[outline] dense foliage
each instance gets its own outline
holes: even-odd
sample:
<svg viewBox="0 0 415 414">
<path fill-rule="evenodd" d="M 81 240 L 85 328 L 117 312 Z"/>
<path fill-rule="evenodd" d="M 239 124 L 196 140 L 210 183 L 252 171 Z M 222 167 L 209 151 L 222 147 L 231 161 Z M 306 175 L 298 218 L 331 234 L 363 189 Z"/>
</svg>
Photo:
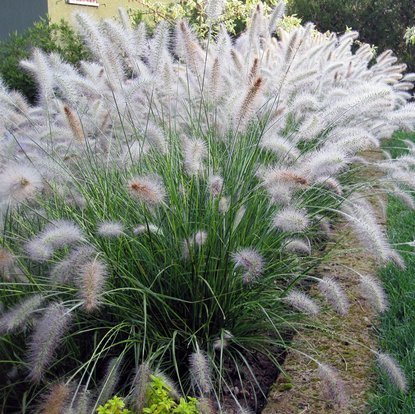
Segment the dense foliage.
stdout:
<svg viewBox="0 0 415 414">
<path fill-rule="evenodd" d="M 172 23 L 179 19 L 185 19 L 191 24 L 198 36 L 205 37 L 212 28 L 212 22 L 208 22 L 208 17 L 206 13 L 206 0 L 181 0 L 170 2 L 160 2 L 148 0 L 142 0 L 143 10 L 130 11 L 130 15 L 134 24 L 137 24 L 144 20 L 152 26 L 158 24 L 162 21 L 168 21 Z M 223 24 L 229 33 L 236 36 L 240 34 L 246 29 L 247 23 L 257 2 L 256 0 L 227 0 L 220 17 L 213 25 L 213 31 L 217 31 L 220 24 Z M 268 0 L 263 2 L 264 7 L 269 11 L 277 2 L 276 0 Z"/>
<path fill-rule="evenodd" d="M 34 48 L 38 48 L 47 53 L 55 52 L 68 62 L 73 64 L 77 64 L 82 60 L 87 58 L 88 53 L 81 40 L 75 33 L 74 29 L 65 21 L 58 23 L 52 23 L 47 20 L 41 20 L 33 24 L 33 26 L 21 33 L 11 33 L 8 39 L 0 42 L 0 76 L 9 88 L 21 91 L 29 100 L 33 102 L 37 96 L 36 84 L 32 77 L 19 66 L 20 61 L 28 58 L 31 54 Z"/>
<path fill-rule="evenodd" d="M 415 46 L 406 44 L 404 38 L 407 27 L 414 26 L 415 22 L 414 4 L 412 0 L 346 0 L 342 1 L 334 0 L 288 0 L 288 8 L 290 13 L 295 13 L 306 22 L 311 21 L 315 23 L 319 30 L 341 33 L 348 27 L 358 31 L 362 41 L 375 45 L 380 53 L 391 48 L 403 62 L 408 64 L 410 70 L 415 70 Z"/>
<path fill-rule="evenodd" d="M 236 394 L 236 388 L 255 395 L 265 392 L 256 379 L 255 360 L 259 356 L 278 366 L 278 355 L 290 347 L 289 334 L 299 328 L 319 328 L 316 317 L 329 304 L 340 314 L 348 313 L 348 298 L 334 275 L 317 276 L 313 271 L 325 257 L 315 251 L 318 244 L 330 237 L 331 223 L 341 217 L 379 264 L 405 264 L 385 237 L 365 193 L 388 192 L 410 200 L 414 186 L 412 156 L 368 162 L 360 151 L 375 149 L 398 128 L 415 128 L 414 104 L 408 102 L 415 75 L 406 73 L 389 51 L 374 58 L 371 47 L 363 44 L 354 51 L 355 31 L 339 36 L 318 33 L 311 24 L 284 31 L 278 25 L 285 12 L 282 2 L 269 14 L 258 4 L 245 32 L 234 40 L 223 28 L 200 42 L 190 26 L 180 19 L 173 27 L 163 20 L 149 37 L 144 23 L 134 28 L 124 11 L 119 21 L 96 22 L 86 15 L 76 15 L 77 29 L 92 56 L 75 67 L 56 54 L 49 55 L 38 49 L 20 65 L 34 76 L 39 90 L 38 103 L 30 105 L 17 93 L 0 84 L 0 244 L 1 300 L 5 308 L 0 319 L 0 369 L 8 374 L 0 379 L 0 393 L 4 411 L 25 411 L 36 405 L 50 383 L 58 383 L 46 396 L 49 403 L 87 414 L 118 394 L 133 412 L 142 413 L 149 400 L 165 393 L 165 386 L 153 386 L 154 396 L 145 393 L 153 375 L 160 371 L 177 381 L 179 394 L 196 396 L 208 413 L 222 406 L 228 395 L 241 413 L 248 402 L 245 393 Z M 341 406 L 346 400 L 339 375 L 310 350 L 308 357 L 325 383 L 328 400 Z M 386 308 L 383 290 L 370 276 L 358 275 L 366 304 L 381 312 Z M 372 349 L 382 368 L 396 367 L 395 385 L 402 393 L 409 387 L 396 362 L 388 355 Z M 221 15 L 220 1 L 207 3 L 207 21 L 214 23 Z M 369 164 L 383 173 L 363 181 L 357 173 Z M 310 282 L 316 283 L 322 297 L 313 299 L 306 294 Z M 195 411 L 190 398 L 182 412 Z"/>
<path fill-rule="evenodd" d="M 382 347 L 400 360 L 410 383 L 415 384 L 415 348 L 412 340 L 415 336 L 415 327 L 414 323 L 415 317 L 415 281 L 414 277 L 415 269 L 414 241 L 415 217 L 410 201 L 391 196 L 388 201 L 387 211 L 388 225 L 388 233 L 391 240 L 401 252 L 407 263 L 407 268 L 403 270 L 390 266 L 381 270 L 380 275 L 389 298 L 389 310 L 382 316 L 380 325 L 377 333 Z M 369 414 L 410 414 L 415 411 L 415 390 L 413 386 L 405 396 L 395 390 L 383 373 L 379 372 L 379 380 L 372 393 Z M 415 133 L 401 132 L 394 135 L 392 140 L 385 142 L 384 146 L 391 154 L 395 158 L 409 155 L 415 153 Z"/>
</svg>

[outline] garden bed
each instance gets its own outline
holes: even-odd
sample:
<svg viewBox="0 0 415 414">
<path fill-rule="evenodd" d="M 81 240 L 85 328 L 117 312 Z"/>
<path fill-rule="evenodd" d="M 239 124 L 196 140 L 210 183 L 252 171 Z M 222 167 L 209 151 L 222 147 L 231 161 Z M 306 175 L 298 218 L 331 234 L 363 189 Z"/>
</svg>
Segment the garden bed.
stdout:
<svg viewBox="0 0 415 414">
<path fill-rule="evenodd" d="M 404 69 L 388 51 L 378 56 L 373 65 L 373 50 L 366 44 L 353 51 L 357 34 L 352 31 L 340 36 L 317 33 L 310 24 L 287 31 L 276 29 L 284 15 L 283 0 L 270 15 L 262 5 L 255 6 L 249 29 L 234 41 L 221 27 L 209 28 L 209 42 L 199 41 L 187 23 L 179 20 L 174 30 L 164 21 L 148 37 L 145 26 L 133 27 L 126 13 L 121 10 L 120 21 L 95 22 L 84 14 L 75 15 L 80 35 L 94 56 L 78 68 L 35 49 L 32 59 L 21 63 L 38 80 L 39 101 L 32 107 L 17 92 L 1 89 L 2 127 L 0 166 L 1 296 L 5 309 L 0 320 L 0 359 L 10 379 L 0 378 L 4 410 L 27 413 L 42 400 L 43 412 L 72 410 L 87 414 L 119 404 L 136 413 L 222 413 L 228 404 L 239 413 L 262 408 L 267 390 L 288 350 L 287 371 L 304 363 L 304 381 L 281 376 L 269 399 L 293 395 L 301 382 L 309 386 L 296 406 L 315 403 L 318 411 L 327 403 L 334 408 L 346 406 L 347 390 L 340 385 L 348 382 L 351 393 L 364 394 L 370 354 L 399 372 L 399 366 L 388 355 L 374 349 L 371 333 L 374 318 L 365 308 L 356 284 L 372 289 L 367 301 L 382 312 L 382 290 L 376 281 L 350 268 L 360 264 L 363 273 L 373 272 L 375 264 L 401 260 L 387 240 L 379 223 L 382 202 L 375 214 L 368 199 L 376 192 L 406 193 L 406 183 L 413 178 L 411 157 L 396 161 L 380 158 L 376 147 L 396 129 L 414 124 L 408 90 L 413 87 L 414 75 L 402 76 Z M 325 398 L 314 394 L 318 386 L 310 370 L 315 369 L 326 392 Z M 331 223 L 339 223 L 326 251 L 316 252 L 331 233 Z M 218 3 L 209 2 L 208 21 L 218 20 Z M 371 169 L 361 151 L 375 149 Z M 357 357 L 356 371 L 346 357 Z M 356 399 L 356 409 L 363 408 L 363 399 Z M 396 385 L 405 392 L 405 379 Z M 342 380 L 345 368 L 352 378 Z M 327 310 L 331 306 L 342 318 Z M 306 359 L 294 358 L 294 351 Z"/>
</svg>

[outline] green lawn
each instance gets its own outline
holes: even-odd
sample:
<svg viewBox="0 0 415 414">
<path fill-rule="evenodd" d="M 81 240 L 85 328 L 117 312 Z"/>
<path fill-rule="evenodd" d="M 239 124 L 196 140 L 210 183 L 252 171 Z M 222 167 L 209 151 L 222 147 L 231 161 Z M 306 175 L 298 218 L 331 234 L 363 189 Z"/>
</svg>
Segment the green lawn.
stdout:
<svg viewBox="0 0 415 414">
<path fill-rule="evenodd" d="M 403 254 L 407 264 L 407 271 L 402 271 L 391 265 L 381 271 L 380 276 L 383 281 L 385 289 L 389 297 L 390 308 L 381 319 L 379 330 L 380 349 L 391 354 L 399 361 L 407 376 L 410 391 L 405 395 L 395 389 L 383 375 L 379 372 L 379 380 L 371 400 L 371 408 L 369 413 L 374 414 L 415 414 L 415 256 L 408 253 Z M 392 243 L 400 243 L 415 240 L 415 213 L 394 197 L 390 197 L 387 210 L 388 216 L 388 233 Z M 404 152 L 398 148 L 403 147 L 401 139 L 410 139 L 415 142 L 415 134 L 399 133 L 386 146 L 395 148 L 391 151 L 394 157 Z M 415 248 L 408 246 L 396 246 L 397 249 L 415 253 Z"/>
</svg>

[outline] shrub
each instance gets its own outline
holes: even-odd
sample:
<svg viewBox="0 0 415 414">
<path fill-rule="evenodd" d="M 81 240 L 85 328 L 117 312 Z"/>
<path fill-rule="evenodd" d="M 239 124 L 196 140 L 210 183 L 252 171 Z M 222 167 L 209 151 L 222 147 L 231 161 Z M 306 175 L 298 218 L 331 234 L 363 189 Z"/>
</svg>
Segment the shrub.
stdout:
<svg viewBox="0 0 415 414">
<path fill-rule="evenodd" d="M 213 32 L 217 32 L 220 25 L 224 25 L 227 31 L 231 34 L 237 36 L 245 30 L 250 17 L 258 3 L 256 0 L 229 0 L 225 2 L 223 12 L 212 26 L 208 20 L 205 7 L 206 3 L 204 0 L 181 0 L 168 3 L 145 0 L 141 2 L 145 10 L 135 10 L 130 12 L 131 19 L 135 25 L 144 20 L 151 26 L 157 25 L 162 21 L 174 22 L 178 19 L 186 19 L 192 26 L 196 34 L 200 37 L 206 37 L 209 31 L 210 25 Z M 281 18 L 278 23 L 286 30 L 293 27 L 298 27 L 301 21 L 293 16 L 286 17 Z M 268 0 L 263 2 L 264 8 L 269 11 L 277 2 L 276 0 Z"/>
<path fill-rule="evenodd" d="M 103 406 L 98 407 L 97 412 L 99 414 L 132 414 L 132 411 L 129 410 L 125 408 L 125 404 L 122 399 L 116 396 L 115 396 L 111 399 Z"/>
<path fill-rule="evenodd" d="M 317 325 L 313 320 L 328 302 L 342 315 L 348 307 L 340 284 L 330 277 L 318 281 L 326 302 L 320 303 L 307 295 L 306 283 L 317 279 L 312 270 L 324 259 L 315 253 L 316 241 L 327 239 L 331 222 L 342 217 L 357 234 L 366 249 L 381 265 L 392 260 L 402 265 L 399 256 L 388 243 L 364 194 L 364 190 L 405 193 L 413 187 L 413 159 L 367 161 L 358 156 L 362 150 L 374 149 L 397 128 L 415 128 L 414 105 L 408 102 L 415 75 L 401 76 L 404 70 L 388 52 L 380 55 L 372 66 L 372 50 L 364 44 L 354 54 L 351 49 L 356 33 L 340 36 L 318 34 L 310 25 L 274 35 L 282 5 L 270 16 L 258 5 L 248 29 L 234 43 L 224 30 L 200 43 L 187 23 L 178 21 L 173 42 L 169 25 L 163 21 L 148 38 L 143 24 L 134 29 L 123 12 L 120 25 L 112 20 L 98 24 L 85 15 L 77 15 L 78 29 L 93 55 L 93 61 L 82 62 L 79 69 L 58 58 L 37 50 L 21 65 L 33 74 L 39 85 L 39 103 L 31 107 L 19 95 L 2 86 L 0 97 L 2 142 L 0 183 L 2 300 L 6 309 L 1 318 L 0 360 L 23 387 L 1 387 L 4 406 L 16 409 L 43 392 L 43 382 L 67 377 L 78 386 L 70 390 L 72 405 L 85 393 L 100 389 L 99 396 L 127 395 L 132 409 L 141 413 L 150 373 L 159 369 L 175 379 L 182 393 L 219 406 L 235 386 L 260 394 L 255 373 L 255 357 L 262 356 L 278 367 L 278 355 L 289 347 L 289 333 L 300 327 Z M 310 357 L 329 388 L 342 383 L 334 369 L 317 361 L 310 350 Z M 387 173 L 386 177 L 364 181 L 357 172 L 368 164 Z M 343 393 L 331 393 L 337 402 L 344 402 Z M 193 411 L 191 399 L 183 409 Z"/>
<path fill-rule="evenodd" d="M 172 396 L 172 389 L 161 377 L 152 375 L 151 377 L 151 381 L 148 388 L 146 402 L 147 407 L 143 411 L 144 414 L 170 414 L 168 413 L 177 414 L 198 414 L 199 412 L 197 407 L 198 403 L 197 399 L 191 397 L 187 399 L 180 397 L 178 404 Z"/>
<path fill-rule="evenodd" d="M 21 60 L 29 58 L 32 52 L 33 48 L 38 48 L 47 53 L 55 52 L 60 54 L 66 61 L 73 64 L 77 64 L 82 60 L 88 58 L 88 53 L 79 37 L 68 23 L 63 20 L 59 23 L 53 23 L 44 19 L 33 24 L 33 26 L 22 33 L 12 33 L 7 40 L 0 42 L 0 75 L 8 87 L 15 89 L 21 92 L 33 103 L 37 95 L 36 84 L 31 76 L 20 68 L 19 63 Z"/>
<path fill-rule="evenodd" d="M 361 40 L 367 43 L 376 45 L 381 52 L 388 49 L 394 50 L 402 61 L 408 64 L 411 70 L 415 70 L 415 47 L 406 45 L 403 38 L 407 27 L 415 24 L 415 18 L 412 0 L 395 1 L 391 0 L 347 0 L 340 2 L 336 0 L 288 0 L 289 12 L 295 13 L 304 21 L 313 21 L 320 31 L 344 32 L 348 26 L 359 31 Z"/>
<path fill-rule="evenodd" d="M 415 45 L 415 26 L 411 27 L 409 27 L 407 28 L 404 36 L 405 42 L 409 45 Z"/>
</svg>

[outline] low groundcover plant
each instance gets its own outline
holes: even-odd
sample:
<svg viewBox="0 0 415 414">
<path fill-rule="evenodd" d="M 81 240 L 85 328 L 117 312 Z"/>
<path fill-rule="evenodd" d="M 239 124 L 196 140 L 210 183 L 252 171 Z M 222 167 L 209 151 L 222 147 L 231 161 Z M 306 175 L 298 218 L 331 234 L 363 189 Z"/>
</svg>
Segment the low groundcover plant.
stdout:
<svg viewBox="0 0 415 414">
<path fill-rule="evenodd" d="M 34 51 L 32 59 L 21 63 L 23 68 L 33 74 L 39 89 L 38 103 L 30 107 L 20 94 L 0 87 L 0 209 L 2 225 L 0 259 L 2 315 L 0 321 L 2 371 L 7 373 L 0 381 L 2 408 L 9 412 L 33 409 L 54 383 L 62 412 L 92 413 L 116 394 L 124 399 L 133 412 L 141 413 L 146 406 L 146 391 L 154 373 L 176 380 L 179 394 L 196 396 L 199 412 L 223 411 L 231 404 L 242 412 L 249 402 L 255 407 L 255 394 L 264 393 L 256 378 L 253 360 L 262 354 L 276 367 L 293 331 L 305 325 L 318 325 L 315 318 L 324 305 L 307 295 L 308 282 L 316 281 L 327 303 L 342 315 L 348 311 L 347 297 L 339 283 L 329 275 L 320 279 L 312 272 L 324 257 L 314 248 L 329 237 L 331 223 L 340 217 L 350 224 L 367 250 L 381 265 L 390 261 L 405 266 L 397 251 L 391 249 L 364 194 L 393 192 L 410 201 L 414 185 L 414 155 L 371 162 L 359 154 L 376 148 L 397 129 L 415 127 L 414 103 L 408 103 L 415 75 L 406 74 L 390 51 L 383 52 L 372 65 L 372 49 L 366 44 L 352 52 L 356 32 L 339 36 L 318 33 L 311 24 L 275 36 L 275 27 L 284 14 L 283 2 L 269 15 L 258 4 L 245 33 L 233 40 L 224 29 L 201 44 L 185 20 L 172 27 L 163 21 L 149 38 L 143 24 L 134 29 L 123 11 L 120 24 L 110 20 L 99 23 L 82 14 L 76 16 L 78 30 L 95 58 L 77 69 L 56 55 Z M 311 355 L 330 399 L 341 405 L 346 401 L 338 372 Z M 364 295 L 380 312 L 387 307 L 381 286 L 372 278 L 356 274 Z M 403 392 L 408 385 L 394 358 L 374 350 L 379 362 Z M 382 172 L 379 178 L 362 179 L 360 172 L 369 166 Z M 221 1 L 210 6 L 212 22 L 220 13 Z M 253 399 L 234 391 L 243 387 Z"/>
</svg>

